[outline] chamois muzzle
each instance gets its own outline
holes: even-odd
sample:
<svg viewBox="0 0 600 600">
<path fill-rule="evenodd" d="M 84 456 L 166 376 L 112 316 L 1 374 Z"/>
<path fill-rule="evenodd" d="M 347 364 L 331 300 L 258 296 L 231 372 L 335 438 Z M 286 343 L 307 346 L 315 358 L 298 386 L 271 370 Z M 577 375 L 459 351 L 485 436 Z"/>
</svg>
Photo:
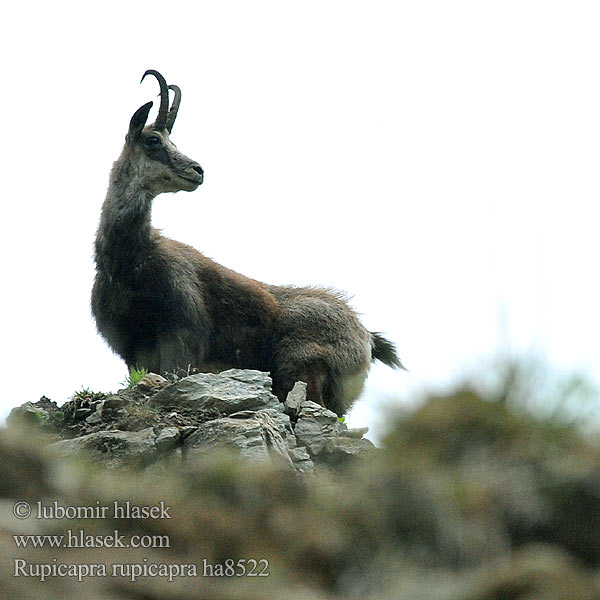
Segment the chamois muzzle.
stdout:
<svg viewBox="0 0 600 600">
<path fill-rule="evenodd" d="M 192 182 L 196 183 L 197 185 L 201 185 L 203 182 L 204 173 L 202 168 L 198 163 L 191 165 L 191 171 L 193 171 L 184 177 Z"/>
</svg>

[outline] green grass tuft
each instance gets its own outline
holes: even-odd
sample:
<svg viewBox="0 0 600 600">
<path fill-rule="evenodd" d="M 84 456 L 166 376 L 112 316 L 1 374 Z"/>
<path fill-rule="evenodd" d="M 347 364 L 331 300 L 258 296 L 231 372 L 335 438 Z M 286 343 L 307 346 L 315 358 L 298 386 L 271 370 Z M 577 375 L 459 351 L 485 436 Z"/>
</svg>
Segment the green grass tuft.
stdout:
<svg viewBox="0 0 600 600">
<path fill-rule="evenodd" d="M 138 369 L 132 368 L 129 372 L 129 376 L 121 383 L 127 387 L 131 387 L 135 385 L 141 381 L 148 373 L 146 369 Z"/>
</svg>

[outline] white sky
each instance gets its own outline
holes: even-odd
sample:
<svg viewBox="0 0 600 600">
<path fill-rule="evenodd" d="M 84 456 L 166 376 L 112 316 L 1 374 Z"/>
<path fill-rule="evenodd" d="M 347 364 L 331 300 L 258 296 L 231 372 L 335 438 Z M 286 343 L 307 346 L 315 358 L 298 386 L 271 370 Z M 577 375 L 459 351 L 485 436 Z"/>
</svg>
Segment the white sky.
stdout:
<svg viewBox="0 0 600 600">
<path fill-rule="evenodd" d="M 47 395 L 60 404 L 82 386 L 104 391 L 117 390 L 127 371 L 96 333 L 89 309 L 93 240 L 112 162 L 118 157 L 132 112 L 159 92 L 153 78 L 138 85 L 144 70 L 154 67 L 183 89 L 182 105 L 171 139 L 205 168 L 205 184 L 192 194 L 163 195 L 155 201 L 154 222 L 167 236 L 185 241 L 226 266 L 269 283 L 323 284 L 349 291 L 368 328 L 386 333 L 396 344 L 410 373 L 398 373 L 380 365 L 373 367 L 366 394 L 349 420 L 356 427 L 371 422 L 377 398 L 405 398 L 415 391 L 448 382 L 501 350 L 542 354 L 555 366 L 600 375 L 599 335 L 598 218 L 600 143 L 600 6 L 597 2 L 509 1 L 233 1 L 76 3 L 60 1 L 6 3 L 2 10 L 0 111 L 3 116 L 2 289 L 2 417 L 15 405 Z"/>
</svg>

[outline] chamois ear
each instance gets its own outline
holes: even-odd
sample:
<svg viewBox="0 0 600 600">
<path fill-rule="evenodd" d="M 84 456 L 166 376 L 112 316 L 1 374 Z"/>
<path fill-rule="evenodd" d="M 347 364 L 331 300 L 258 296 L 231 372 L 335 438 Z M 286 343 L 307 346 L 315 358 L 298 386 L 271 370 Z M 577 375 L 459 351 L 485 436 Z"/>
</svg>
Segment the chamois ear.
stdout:
<svg viewBox="0 0 600 600">
<path fill-rule="evenodd" d="M 148 102 L 139 108 L 134 114 L 131 119 L 129 127 L 129 131 L 126 137 L 127 142 L 138 138 L 142 131 L 148 118 L 149 111 L 153 105 L 153 102 Z"/>
</svg>

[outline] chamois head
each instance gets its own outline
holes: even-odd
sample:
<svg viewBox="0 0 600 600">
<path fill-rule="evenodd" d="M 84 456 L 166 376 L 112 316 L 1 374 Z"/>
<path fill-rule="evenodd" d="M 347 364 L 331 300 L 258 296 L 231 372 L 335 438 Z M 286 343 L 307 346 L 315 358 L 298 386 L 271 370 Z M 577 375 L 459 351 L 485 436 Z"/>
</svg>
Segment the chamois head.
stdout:
<svg viewBox="0 0 600 600">
<path fill-rule="evenodd" d="M 156 121 L 150 125 L 145 125 L 153 102 L 148 102 L 139 108 L 131 119 L 124 149 L 140 185 L 154 196 L 164 192 L 193 191 L 203 182 L 203 171 L 200 165 L 181 153 L 169 138 L 179 108 L 181 92 L 178 86 L 167 84 L 163 76 L 155 70 L 147 70 L 141 80 L 149 74 L 155 76 L 160 86 L 160 106 Z M 174 90 L 174 101 L 169 109 L 169 89 Z"/>
</svg>

